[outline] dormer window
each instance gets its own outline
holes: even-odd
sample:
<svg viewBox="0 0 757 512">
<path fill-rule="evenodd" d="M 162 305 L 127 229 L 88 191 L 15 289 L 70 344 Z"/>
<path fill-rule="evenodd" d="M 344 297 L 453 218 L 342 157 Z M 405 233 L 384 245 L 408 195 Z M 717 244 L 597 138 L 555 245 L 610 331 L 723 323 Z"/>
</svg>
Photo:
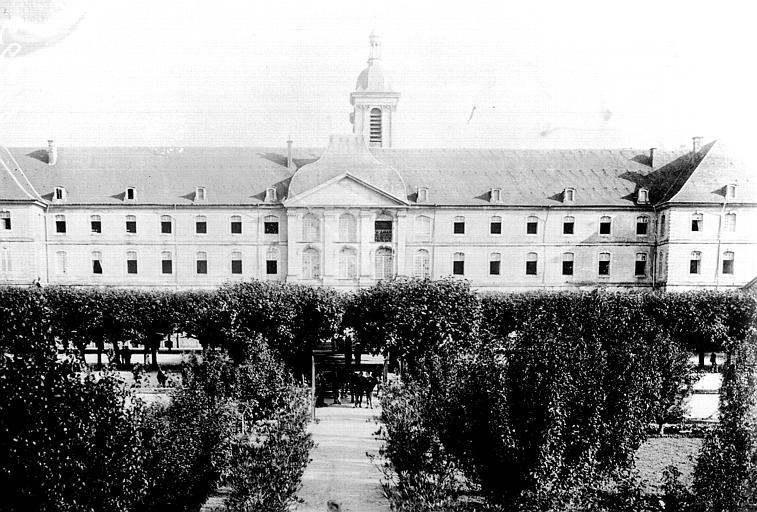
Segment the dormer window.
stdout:
<svg viewBox="0 0 757 512">
<path fill-rule="evenodd" d="M 563 201 L 566 202 L 574 202 L 575 200 L 575 189 L 573 188 L 565 188 L 563 192 Z"/>
<path fill-rule="evenodd" d="M 53 200 L 57 202 L 61 202 L 66 200 L 66 189 L 63 187 L 55 187 L 54 191 Z"/>
<path fill-rule="evenodd" d="M 417 202 L 420 203 L 424 203 L 428 201 L 428 188 L 426 187 L 418 187 L 417 192 Z"/>
<path fill-rule="evenodd" d="M 490 192 L 490 202 L 493 202 L 498 203 L 502 202 L 502 192 L 501 188 L 492 188 Z"/>
<path fill-rule="evenodd" d="M 265 198 L 265 202 L 275 202 L 277 199 L 277 194 L 276 189 L 271 187 L 266 189 Z"/>
<path fill-rule="evenodd" d="M 128 201 L 136 201 L 136 189 L 133 187 L 128 187 L 126 190 L 125 195 L 125 199 Z"/>
<path fill-rule="evenodd" d="M 733 199 L 736 198 L 736 193 L 737 185 L 735 184 L 727 184 L 725 190 L 725 197 L 729 199 Z"/>
<path fill-rule="evenodd" d="M 195 194 L 194 201 L 197 202 L 202 202 L 206 201 L 207 197 L 206 187 L 197 187 L 195 190 Z"/>
<path fill-rule="evenodd" d="M 642 187 L 638 190 L 637 195 L 637 203 L 640 204 L 647 204 L 649 201 L 649 193 L 647 189 Z"/>
</svg>

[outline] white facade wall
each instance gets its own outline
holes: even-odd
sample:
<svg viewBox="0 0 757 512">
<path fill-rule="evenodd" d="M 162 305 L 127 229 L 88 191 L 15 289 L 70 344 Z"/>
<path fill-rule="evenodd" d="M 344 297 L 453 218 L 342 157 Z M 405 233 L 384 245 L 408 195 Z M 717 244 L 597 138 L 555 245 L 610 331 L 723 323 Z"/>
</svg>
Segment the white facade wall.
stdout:
<svg viewBox="0 0 757 512">
<path fill-rule="evenodd" d="M 28 204 L 0 204 L 0 212 L 9 212 L 11 221 L 10 231 L 0 224 L 0 284 L 30 284 L 38 277 L 44 281 L 46 274 L 46 262 L 44 256 L 45 227 L 44 220 L 44 210 L 40 205 Z"/>
</svg>

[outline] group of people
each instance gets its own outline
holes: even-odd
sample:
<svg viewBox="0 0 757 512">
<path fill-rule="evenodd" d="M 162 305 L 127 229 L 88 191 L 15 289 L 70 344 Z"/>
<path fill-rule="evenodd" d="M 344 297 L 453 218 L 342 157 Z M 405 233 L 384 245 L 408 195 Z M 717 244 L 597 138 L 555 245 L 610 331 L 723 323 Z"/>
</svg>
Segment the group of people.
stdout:
<svg viewBox="0 0 757 512">
<path fill-rule="evenodd" d="M 348 395 L 355 408 L 362 407 L 364 397 L 367 408 L 373 408 L 373 395 L 380 383 L 380 372 L 357 371 L 345 372 L 334 371 L 327 373 L 319 373 L 316 377 L 316 406 L 325 406 L 325 396 L 330 383 L 332 390 L 333 404 L 342 404 L 342 398 L 346 399 Z"/>
</svg>

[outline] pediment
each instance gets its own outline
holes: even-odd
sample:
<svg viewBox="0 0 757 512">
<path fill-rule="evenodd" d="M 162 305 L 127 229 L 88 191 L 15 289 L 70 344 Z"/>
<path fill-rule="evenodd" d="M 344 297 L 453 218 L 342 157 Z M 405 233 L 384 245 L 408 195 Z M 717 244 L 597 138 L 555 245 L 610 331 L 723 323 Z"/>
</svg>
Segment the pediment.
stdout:
<svg viewBox="0 0 757 512">
<path fill-rule="evenodd" d="M 395 197 L 347 173 L 339 176 L 305 193 L 284 202 L 286 206 L 378 206 L 396 206 L 408 204 L 403 199 Z"/>
</svg>

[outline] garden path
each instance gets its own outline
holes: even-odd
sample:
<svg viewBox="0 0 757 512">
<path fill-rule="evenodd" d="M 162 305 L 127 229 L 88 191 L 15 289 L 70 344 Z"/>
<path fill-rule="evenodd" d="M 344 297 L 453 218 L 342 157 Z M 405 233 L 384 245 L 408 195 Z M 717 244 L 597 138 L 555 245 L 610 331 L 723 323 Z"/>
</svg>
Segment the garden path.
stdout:
<svg viewBox="0 0 757 512">
<path fill-rule="evenodd" d="M 316 409 L 317 422 L 310 423 L 310 429 L 317 446 L 311 453 L 312 461 L 307 468 L 303 476 L 302 487 L 298 495 L 305 501 L 292 508 L 292 512 L 326 512 L 328 499 L 339 503 L 341 512 L 389 512 L 390 508 L 381 488 L 380 480 L 382 476 L 379 470 L 369 459 L 366 454 L 377 454 L 380 444 L 372 435 L 379 428 L 374 419 L 380 412 L 380 408 L 370 409 L 355 409 L 349 403 L 342 405 L 333 405 Z"/>
</svg>

